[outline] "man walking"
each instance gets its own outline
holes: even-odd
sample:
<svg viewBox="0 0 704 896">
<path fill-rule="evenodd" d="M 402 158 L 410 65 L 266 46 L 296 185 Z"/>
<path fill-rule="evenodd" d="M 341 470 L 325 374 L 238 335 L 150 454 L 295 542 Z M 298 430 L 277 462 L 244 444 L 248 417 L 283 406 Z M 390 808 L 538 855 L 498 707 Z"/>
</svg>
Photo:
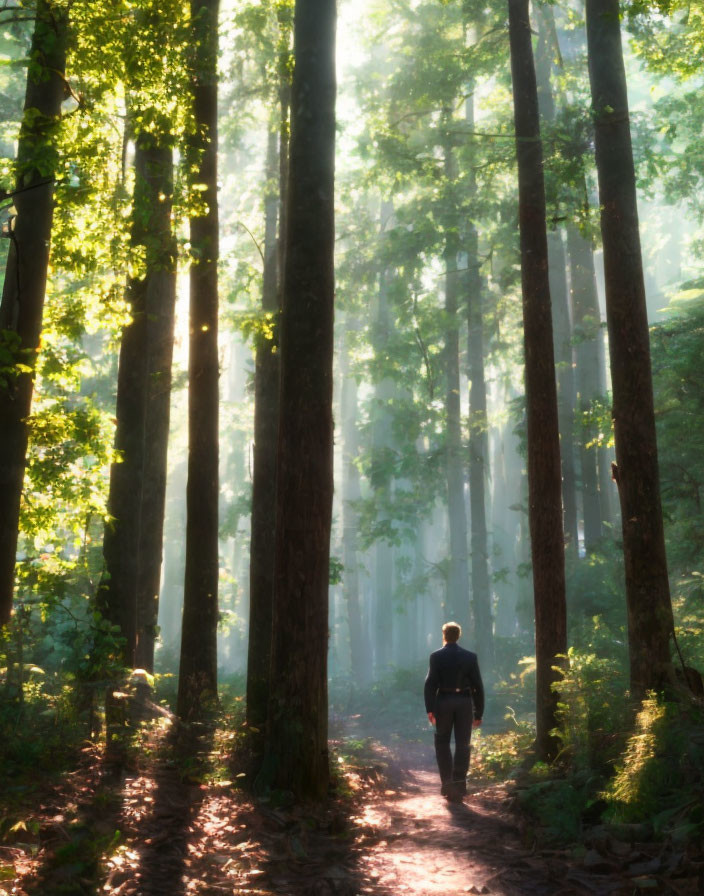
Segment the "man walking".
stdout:
<svg viewBox="0 0 704 896">
<path fill-rule="evenodd" d="M 441 781 L 441 793 L 451 801 L 460 802 L 466 793 L 466 778 L 469 766 L 471 730 L 481 725 L 484 708 L 484 691 L 476 654 L 459 646 L 457 642 L 461 634 L 461 626 L 454 622 L 447 622 L 443 627 L 443 647 L 431 654 L 424 690 L 425 705 L 429 720 L 435 727 L 435 750 Z M 450 741 L 453 728 L 455 740 L 454 760 L 451 752 Z"/>
</svg>

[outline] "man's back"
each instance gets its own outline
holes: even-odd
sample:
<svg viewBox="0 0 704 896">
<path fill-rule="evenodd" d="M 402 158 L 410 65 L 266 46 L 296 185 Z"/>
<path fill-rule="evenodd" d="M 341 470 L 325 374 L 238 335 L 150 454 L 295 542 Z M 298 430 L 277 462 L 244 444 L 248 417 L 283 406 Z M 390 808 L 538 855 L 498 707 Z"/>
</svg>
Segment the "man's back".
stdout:
<svg viewBox="0 0 704 896">
<path fill-rule="evenodd" d="M 425 682 L 424 695 L 427 712 L 432 712 L 437 692 L 468 692 L 472 695 L 474 706 L 474 716 L 478 719 L 482 718 L 484 707 L 484 693 L 476 654 L 461 647 L 456 643 L 447 643 L 440 649 L 431 654 L 428 675 Z"/>
</svg>

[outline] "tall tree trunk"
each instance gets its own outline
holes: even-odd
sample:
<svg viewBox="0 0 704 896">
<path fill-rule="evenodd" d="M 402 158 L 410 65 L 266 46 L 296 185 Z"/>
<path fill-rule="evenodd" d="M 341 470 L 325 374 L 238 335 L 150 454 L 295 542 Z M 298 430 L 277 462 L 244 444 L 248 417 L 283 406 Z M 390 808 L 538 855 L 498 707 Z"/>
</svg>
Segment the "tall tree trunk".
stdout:
<svg viewBox="0 0 704 896">
<path fill-rule="evenodd" d="M 448 237 L 445 254 L 445 310 L 447 317 L 445 337 L 446 395 L 446 477 L 448 506 L 449 546 L 448 596 L 446 610 L 449 619 L 457 621 L 465 631 L 469 630 L 469 611 L 470 607 L 465 490 L 464 452 L 462 443 L 459 362 L 459 338 L 458 313 L 459 275 L 457 269 L 457 248 L 456 237 Z"/>
<path fill-rule="evenodd" d="M 481 280 L 478 269 L 477 235 L 473 228 L 469 235 L 468 248 L 470 281 L 468 291 L 469 371 L 470 390 L 469 399 L 469 486 L 470 493 L 472 602 L 474 622 L 474 640 L 487 672 L 494 664 L 493 622 L 491 604 L 492 592 L 489 575 L 489 555 L 487 531 L 485 486 L 487 473 L 488 448 L 487 427 L 487 408 L 484 357 L 482 299 Z"/>
<path fill-rule="evenodd" d="M 300 797 L 321 799 L 327 794 L 329 775 L 327 740 L 327 658 L 329 555 L 333 484 L 332 358 L 333 350 L 334 278 L 335 27 L 336 0 L 296 0 L 294 27 L 294 68 L 291 108 L 291 131 L 281 343 L 281 373 L 271 694 L 268 733 L 268 765 L 273 784 Z"/>
<path fill-rule="evenodd" d="M 124 641 L 122 656 L 125 665 L 153 670 L 154 652 L 163 548 L 163 534 L 176 290 L 176 248 L 171 223 L 173 184 L 173 150 L 155 145 L 151 136 L 139 135 L 135 148 L 135 181 L 132 243 L 145 250 L 145 270 L 142 276 L 129 279 L 126 296 L 131 308 L 132 321 L 123 330 L 119 356 L 115 446 L 121 458 L 111 466 L 108 506 L 109 519 L 104 532 L 103 547 L 105 574 L 100 586 L 99 603 L 107 618 L 119 628 Z"/>
<path fill-rule="evenodd" d="M 246 712 L 248 724 L 259 729 L 266 723 L 268 706 L 272 627 L 273 575 L 272 559 L 275 548 L 276 486 L 276 460 L 279 402 L 279 358 L 274 341 L 260 337 L 256 351 L 255 374 L 255 403 L 250 563 L 250 604 Z M 271 128 L 268 140 L 266 172 L 264 264 L 262 298 L 262 308 L 265 313 L 275 314 L 279 310 L 277 220 L 279 189 L 277 182 L 279 134 Z"/>
<path fill-rule="evenodd" d="M 271 560 L 275 553 L 276 480 L 279 404 L 280 364 L 272 343 L 258 347 L 255 371 L 255 453 L 262 455 L 254 458 L 252 513 L 252 541 L 250 551 L 249 633 L 247 671 L 247 722 L 257 728 L 267 721 L 270 677 L 273 601 L 273 570 Z M 278 200 L 276 209 L 271 204 L 275 194 L 271 189 L 266 204 L 265 219 L 265 278 L 262 303 L 264 311 L 280 311 L 283 285 L 289 150 L 290 75 L 288 65 L 290 46 L 291 25 L 284 6 L 278 8 L 280 73 L 278 96 L 279 112 L 278 154 L 271 134 L 268 149 L 270 157 L 267 167 L 269 185 L 273 184 L 276 175 L 273 170 L 274 156 L 278 156 Z M 275 259 L 269 254 L 275 240 Z M 278 239 L 274 232 L 278 215 Z M 273 282 L 276 288 L 276 297 L 271 294 Z"/>
<path fill-rule="evenodd" d="M 355 505 L 361 498 L 360 476 L 356 461 L 359 451 L 359 432 L 357 384 L 349 369 L 349 353 L 344 343 L 341 354 L 341 373 L 342 379 L 341 402 L 342 451 L 343 461 L 342 511 L 343 529 L 342 545 L 344 570 L 343 591 L 346 604 L 349 633 L 350 665 L 352 679 L 361 686 L 369 681 L 369 658 L 363 634 L 359 576 L 359 547 L 358 540 L 359 518 Z M 356 321 L 348 320 L 345 335 L 359 328 Z"/>
<path fill-rule="evenodd" d="M 374 583 L 373 602 L 375 673 L 378 677 L 389 671 L 392 660 L 394 574 L 394 546 L 387 541 L 377 540 L 374 546 L 373 560 Z M 394 485 L 390 481 L 389 491 Z"/>
<path fill-rule="evenodd" d="M 574 429 L 575 383 L 571 337 L 571 327 L 565 251 L 561 231 L 551 230 L 547 234 L 548 246 L 548 263 L 552 312 L 558 400 L 558 422 L 560 434 L 560 449 L 563 481 L 562 485 L 565 539 L 576 557 L 578 546 L 576 478 L 574 451 Z M 543 120 L 550 125 L 554 124 L 556 116 L 555 104 L 551 80 L 551 55 L 550 40 L 553 22 L 551 10 L 537 7 L 540 28 L 536 56 L 536 73 L 539 107 Z"/>
<path fill-rule="evenodd" d="M 375 383 L 372 431 L 372 465 L 370 480 L 377 504 L 377 513 L 383 522 L 388 522 L 390 512 L 387 505 L 391 502 L 395 485 L 391 462 L 394 450 L 393 427 L 393 404 L 396 393 L 395 384 L 391 378 L 384 375 L 381 380 Z M 373 619 L 375 666 L 377 676 L 388 671 L 392 661 L 394 582 L 394 570 L 395 550 L 391 542 L 381 537 L 375 542 L 373 551 L 374 589 Z M 389 282 L 392 275 L 388 270 L 381 269 L 378 279 L 379 283 L 376 312 L 374 316 L 372 339 L 375 357 L 383 364 L 388 355 L 394 324 L 389 302 Z M 393 204 L 382 200 L 380 211 L 380 232 L 382 241 L 387 227 L 393 216 Z"/>
<path fill-rule="evenodd" d="M 217 700 L 218 544 L 218 261 L 219 253 L 217 175 L 217 104 L 218 0 L 192 0 L 190 8 L 193 40 L 193 107 L 196 131 L 189 148 L 197 168 L 193 175 L 195 183 L 203 186 L 201 210 L 190 217 L 190 235 L 192 258 L 190 274 L 189 404 L 189 430 L 185 581 L 177 711 L 183 718 L 198 718 Z"/>
<path fill-rule="evenodd" d="M 153 145 L 143 149 L 145 168 L 142 176 L 145 194 L 142 206 L 148 210 L 145 238 L 147 269 L 145 287 L 147 361 L 145 391 L 146 401 L 138 555 L 139 563 L 136 592 L 137 622 L 135 665 L 153 672 L 163 551 L 163 542 L 175 318 L 177 251 L 172 225 L 173 169 L 173 151 L 171 147 Z"/>
<path fill-rule="evenodd" d="M 602 339 L 592 251 L 591 245 L 579 232 L 576 226 L 568 226 L 568 248 L 574 324 L 578 406 L 583 418 L 590 410 L 593 400 L 602 397 L 599 380 L 599 366 L 601 361 L 598 349 L 598 340 Z M 580 431 L 580 446 L 582 481 L 582 497 L 584 528 L 584 542 L 586 551 L 591 552 L 601 537 L 602 510 L 597 473 L 597 449 L 589 444 L 596 439 L 597 433 L 594 425 L 583 422 Z"/>
<path fill-rule="evenodd" d="M 449 563 L 445 615 L 460 624 L 465 631 L 469 631 L 470 599 L 465 492 L 465 463 L 461 424 L 459 344 L 459 322 L 458 315 L 460 284 L 457 261 L 459 242 L 456 214 L 453 208 L 447 220 L 444 252 L 445 272 L 445 316 L 444 357 L 446 384 L 445 409 L 446 416 L 445 451 L 445 464 L 448 510 L 449 544 Z M 452 183 L 457 177 L 457 164 L 449 139 L 444 148 L 444 166 L 446 179 Z M 449 125 L 449 111 L 444 112 Z"/>
<path fill-rule="evenodd" d="M 560 434 L 560 451 L 561 457 L 564 532 L 566 543 L 576 557 L 578 548 L 577 478 L 575 467 L 574 444 L 574 413 L 576 394 L 573 360 L 572 340 L 565 250 L 561 233 L 557 231 L 550 231 L 547 236 L 550 289 L 554 328 L 554 346 L 558 402 L 558 422 Z"/>
<path fill-rule="evenodd" d="M 672 678 L 669 644 L 673 626 L 659 486 L 648 328 L 626 84 L 622 50 L 618 0 L 586 0 L 589 70 L 594 114 L 596 161 L 598 175 L 605 271 L 607 318 L 610 350 L 618 489 L 621 503 L 629 631 L 631 693 L 640 698 L 650 689 L 661 690 Z"/>
<path fill-rule="evenodd" d="M 487 530 L 485 485 L 487 480 L 488 452 L 487 402 L 484 357 L 484 332 L 478 234 L 474 224 L 470 221 L 466 240 L 467 260 L 467 281 L 468 365 L 469 389 L 469 489 L 470 501 L 472 605 L 474 624 L 474 641 L 486 672 L 494 667 L 494 642 L 491 600 L 492 594 L 489 573 L 489 554 Z M 465 120 L 470 130 L 474 130 L 474 96 L 470 96 L 465 105 Z M 472 176 L 471 199 L 476 198 L 476 181 Z"/>
<path fill-rule="evenodd" d="M 536 754 L 541 760 L 555 757 L 558 744 L 551 732 L 556 726 L 557 695 L 553 687 L 560 674 L 554 670 L 564 662 L 558 658 L 566 653 L 566 626 L 563 525 L 562 518 L 560 453 L 547 250 L 545 194 L 536 79 L 531 42 L 528 0 L 508 0 L 509 24 L 519 187 L 519 211 L 523 302 L 530 528 L 536 625 L 537 696 L 536 703 Z"/>
<path fill-rule="evenodd" d="M 492 550 L 496 570 L 503 574 L 498 576 L 494 586 L 496 596 L 495 627 L 496 635 L 505 638 L 514 636 L 517 631 L 517 611 L 519 584 L 516 580 L 516 569 L 519 564 L 516 554 L 518 546 L 517 533 L 522 515 L 516 512 L 516 492 L 514 482 L 521 479 L 520 471 L 513 471 L 519 460 L 518 451 L 512 423 L 503 423 L 491 438 L 491 486 L 490 513 L 492 537 Z"/>
<path fill-rule="evenodd" d="M 46 291 L 53 212 L 54 177 L 58 164 L 56 137 L 65 90 L 65 52 L 68 24 L 65 11 L 49 0 L 38 0 L 16 163 L 16 187 L 13 199 L 17 214 L 13 224 L 0 309 L 0 335 L 26 369 L 0 389 L 0 575 L 0 627 L 8 624 L 12 611 L 21 496 L 25 470 L 28 436 L 27 419 L 30 414 Z"/>
<path fill-rule="evenodd" d="M 141 486 L 144 444 L 146 362 L 147 356 L 145 294 L 143 281 L 132 280 L 128 286 L 131 320 L 123 329 L 118 364 L 115 447 L 120 459 L 111 466 L 107 507 L 108 515 L 103 539 L 104 575 L 99 587 L 98 598 L 100 610 L 113 626 L 117 626 L 124 641 L 121 651 L 122 662 L 129 667 L 134 667 L 137 631 L 137 609 L 136 598 L 138 571 Z"/>
</svg>

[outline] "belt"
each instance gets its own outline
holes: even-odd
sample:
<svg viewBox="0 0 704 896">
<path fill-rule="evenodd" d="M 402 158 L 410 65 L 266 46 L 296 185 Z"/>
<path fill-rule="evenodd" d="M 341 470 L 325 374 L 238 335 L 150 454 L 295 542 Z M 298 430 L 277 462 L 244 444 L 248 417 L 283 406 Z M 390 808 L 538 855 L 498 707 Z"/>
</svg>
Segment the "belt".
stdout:
<svg viewBox="0 0 704 896">
<path fill-rule="evenodd" d="M 438 693 L 449 694 L 470 694 L 471 690 L 468 688 L 438 688 Z"/>
</svg>

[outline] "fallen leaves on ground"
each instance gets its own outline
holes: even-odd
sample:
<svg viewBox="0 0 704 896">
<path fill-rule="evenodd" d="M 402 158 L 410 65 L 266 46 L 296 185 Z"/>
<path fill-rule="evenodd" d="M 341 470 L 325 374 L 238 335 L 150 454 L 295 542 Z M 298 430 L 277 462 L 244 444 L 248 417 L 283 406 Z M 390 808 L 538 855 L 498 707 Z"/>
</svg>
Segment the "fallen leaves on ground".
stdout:
<svg viewBox="0 0 704 896">
<path fill-rule="evenodd" d="M 596 827 L 579 850 L 538 850 L 528 843 L 506 785 L 478 786 L 462 805 L 449 804 L 439 795 L 430 744 L 365 744 L 364 763 L 358 759 L 346 763 L 347 795 L 332 797 L 324 807 L 282 806 L 250 798 L 232 784 L 183 767 L 160 730 L 139 763 L 118 775 L 106 766 L 96 746 L 86 747 L 75 770 L 35 795 L 31 814 L 0 847 L 0 896 L 104 895 L 111 896 L 274 896 L 401 896 L 429 896 L 452 893 L 552 896 L 648 893 L 690 895 L 702 893 L 704 862 L 694 852 L 676 844 L 630 842 Z"/>
</svg>

